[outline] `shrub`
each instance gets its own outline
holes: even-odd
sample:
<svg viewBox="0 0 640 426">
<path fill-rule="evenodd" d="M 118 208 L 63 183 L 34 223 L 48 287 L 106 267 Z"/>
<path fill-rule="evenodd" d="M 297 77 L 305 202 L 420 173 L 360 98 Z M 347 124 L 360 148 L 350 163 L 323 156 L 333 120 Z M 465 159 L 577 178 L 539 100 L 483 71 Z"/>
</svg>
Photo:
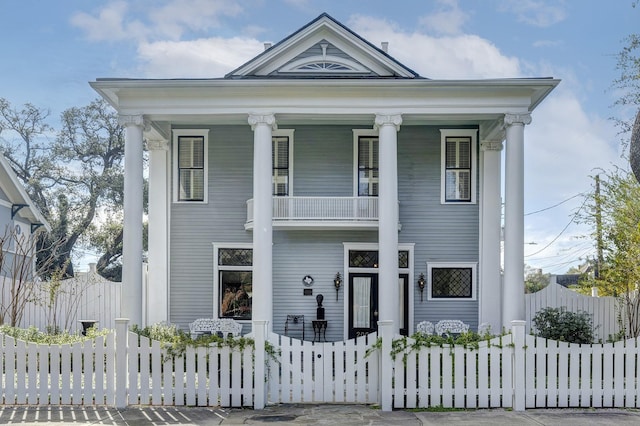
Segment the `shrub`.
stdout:
<svg viewBox="0 0 640 426">
<path fill-rule="evenodd" d="M 2 325 L 0 328 L 0 334 L 4 334 L 19 340 L 44 344 L 54 345 L 69 344 L 80 342 L 100 336 L 106 335 L 113 330 L 105 329 L 98 330 L 97 328 L 93 327 L 87 330 L 87 335 L 85 336 L 78 334 L 72 334 L 65 332 L 61 332 L 54 334 L 39 331 L 35 326 L 30 326 L 29 328 L 25 329 L 14 327 L 7 325 Z"/>
<path fill-rule="evenodd" d="M 535 334 L 541 337 L 571 343 L 579 343 L 583 344 L 592 343 L 594 339 L 591 315 L 585 312 L 569 312 L 559 308 L 544 308 L 536 313 L 533 319 L 533 325 L 536 331 Z"/>
</svg>

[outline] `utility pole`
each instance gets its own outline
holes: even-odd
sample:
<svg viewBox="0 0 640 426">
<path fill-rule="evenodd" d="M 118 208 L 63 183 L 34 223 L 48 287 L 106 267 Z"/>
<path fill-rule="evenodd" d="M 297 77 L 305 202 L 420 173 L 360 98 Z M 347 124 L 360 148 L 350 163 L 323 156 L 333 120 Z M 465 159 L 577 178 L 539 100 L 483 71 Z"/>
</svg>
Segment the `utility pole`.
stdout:
<svg viewBox="0 0 640 426">
<path fill-rule="evenodd" d="M 599 175 L 595 175 L 595 201 L 596 231 L 597 256 L 595 269 L 594 276 L 597 280 L 599 278 L 601 266 L 603 262 L 603 251 L 602 228 L 602 216 L 601 209 L 600 186 L 600 179 Z"/>
</svg>

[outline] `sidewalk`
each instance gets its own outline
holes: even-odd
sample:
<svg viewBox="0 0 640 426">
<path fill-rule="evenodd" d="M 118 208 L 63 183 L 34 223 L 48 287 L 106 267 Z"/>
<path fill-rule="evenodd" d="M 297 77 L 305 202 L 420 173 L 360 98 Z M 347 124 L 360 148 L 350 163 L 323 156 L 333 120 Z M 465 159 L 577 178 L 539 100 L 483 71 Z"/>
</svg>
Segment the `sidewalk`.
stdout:
<svg viewBox="0 0 640 426">
<path fill-rule="evenodd" d="M 54 407 L 20 406 L 0 406 L 0 424 L 41 425 L 46 424 L 69 425 L 89 425 L 94 424 L 132 426 L 155 425 L 255 425 L 259 424 L 280 425 L 339 425 L 344 426 L 375 425 L 402 426 L 425 425 L 549 425 L 574 426 L 597 425 L 640 425 L 640 410 L 634 409 L 536 409 L 518 412 L 501 409 L 437 412 L 400 410 L 384 413 L 377 407 L 362 405 L 334 405 L 284 404 L 267 407 L 263 410 L 241 409 L 225 409 L 201 407 L 166 407 L 132 406 L 123 410 L 107 407 L 58 406 Z"/>
</svg>

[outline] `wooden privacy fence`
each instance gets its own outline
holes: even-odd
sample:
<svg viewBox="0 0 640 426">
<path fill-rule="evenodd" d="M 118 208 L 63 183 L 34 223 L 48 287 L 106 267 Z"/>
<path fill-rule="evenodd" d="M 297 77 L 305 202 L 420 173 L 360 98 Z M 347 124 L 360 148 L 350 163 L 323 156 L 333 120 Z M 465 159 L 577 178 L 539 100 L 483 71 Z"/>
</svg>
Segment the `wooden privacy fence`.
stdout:
<svg viewBox="0 0 640 426">
<path fill-rule="evenodd" d="M 532 320 L 537 312 L 547 307 L 554 308 L 561 308 L 571 312 L 583 311 L 591 315 L 593 325 L 594 337 L 602 341 L 606 341 L 611 336 L 616 334 L 619 330 L 619 324 L 617 320 L 616 307 L 617 302 L 615 297 L 593 297 L 580 294 L 573 291 L 556 283 L 552 283 L 543 289 L 535 293 L 525 295 L 525 320 L 527 324 L 527 332 L 531 330 Z"/>
<path fill-rule="evenodd" d="M 242 349 L 226 347 L 187 347 L 183 353 L 171 355 L 160 343 L 127 331 L 128 320 L 117 320 L 115 333 L 70 345 L 45 345 L 18 341 L 8 336 L 0 336 L 0 403 L 39 405 L 114 405 L 122 408 L 128 405 L 249 406 L 259 409 L 270 403 L 379 403 L 383 409 L 440 407 L 453 408 L 512 408 L 516 410 L 549 407 L 640 407 L 640 340 L 631 339 L 614 343 L 577 345 L 548 340 L 525 334 L 525 321 L 514 321 L 510 334 L 479 343 L 478 347 L 450 346 L 413 347 L 414 339 L 394 335 L 391 321 L 379 321 L 379 333 L 344 342 L 311 343 L 267 333 L 265 321 L 254 321 L 254 346 L 248 345 Z"/>
</svg>

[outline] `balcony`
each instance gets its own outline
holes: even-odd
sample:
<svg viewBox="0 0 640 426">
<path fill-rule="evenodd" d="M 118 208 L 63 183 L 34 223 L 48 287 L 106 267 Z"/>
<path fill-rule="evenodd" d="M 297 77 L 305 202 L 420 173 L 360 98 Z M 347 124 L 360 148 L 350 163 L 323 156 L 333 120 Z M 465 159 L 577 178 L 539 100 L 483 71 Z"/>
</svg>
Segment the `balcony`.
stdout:
<svg viewBox="0 0 640 426">
<path fill-rule="evenodd" d="M 378 197 L 273 197 L 273 228 L 278 229 L 365 229 L 374 230 L 378 228 Z M 253 198 L 247 201 L 247 221 L 244 229 L 253 229 Z"/>
</svg>

